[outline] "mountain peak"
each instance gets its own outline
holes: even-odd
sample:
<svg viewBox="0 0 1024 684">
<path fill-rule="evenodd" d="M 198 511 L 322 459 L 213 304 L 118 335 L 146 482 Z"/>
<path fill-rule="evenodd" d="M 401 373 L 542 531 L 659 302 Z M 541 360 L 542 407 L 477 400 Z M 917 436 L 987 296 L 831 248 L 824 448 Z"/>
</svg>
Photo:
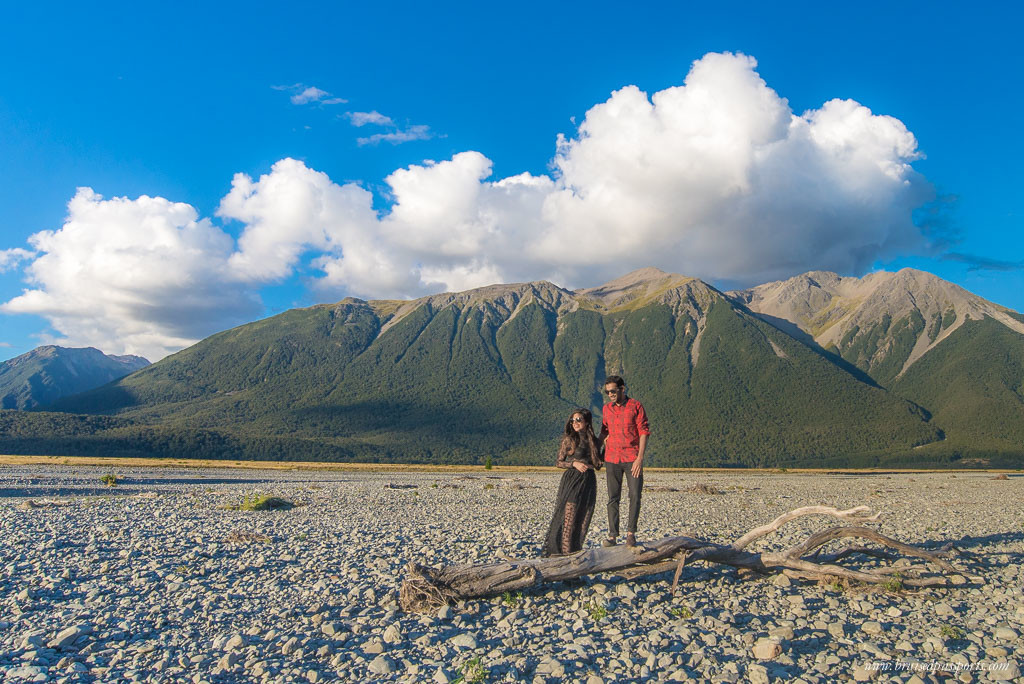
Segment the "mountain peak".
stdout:
<svg viewBox="0 0 1024 684">
<path fill-rule="evenodd" d="M 610 309 L 640 300 L 645 302 L 671 290 L 690 283 L 699 282 L 697 279 L 679 274 L 667 273 L 655 267 L 646 267 L 632 272 L 597 287 L 575 290 L 575 295 L 598 301 L 603 308 Z"/>
<path fill-rule="evenodd" d="M 728 294 L 780 328 L 793 324 L 824 348 L 835 348 L 843 357 L 880 380 L 888 382 L 898 377 L 909 367 L 967 321 L 991 318 L 1024 335 L 1024 325 L 1005 309 L 933 274 L 912 268 L 904 268 L 896 272 L 878 271 L 859 277 L 845 277 L 829 272 L 815 271 Z"/>
<path fill-rule="evenodd" d="M 55 345 L 44 345 L 12 359 L 0 363 L 0 409 L 25 409 L 51 403 L 61 397 L 95 388 L 149 365 L 146 359 L 132 355 L 117 356 L 107 355 L 94 347 L 78 348 L 62 347 Z"/>
</svg>

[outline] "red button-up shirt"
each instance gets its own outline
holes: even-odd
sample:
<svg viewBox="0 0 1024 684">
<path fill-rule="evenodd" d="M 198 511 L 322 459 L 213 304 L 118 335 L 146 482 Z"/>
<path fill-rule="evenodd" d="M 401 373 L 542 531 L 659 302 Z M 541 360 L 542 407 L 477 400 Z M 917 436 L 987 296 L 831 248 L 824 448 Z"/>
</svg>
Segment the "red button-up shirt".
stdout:
<svg viewBox="0 0 1024 684">
<path fill-rule="evenodd" d="M 627 398 L 625 404 L 621 406 L 613 402 L 605 404 L 603 408 L 601 434 L 604 438 L 605 452 L 605 461 L 611 463 L 630 463 L 636 460 L 639 450 L 639 439 L 641 435 L 651 435 L 644 407 L 635 399 Z"/>
</svg>

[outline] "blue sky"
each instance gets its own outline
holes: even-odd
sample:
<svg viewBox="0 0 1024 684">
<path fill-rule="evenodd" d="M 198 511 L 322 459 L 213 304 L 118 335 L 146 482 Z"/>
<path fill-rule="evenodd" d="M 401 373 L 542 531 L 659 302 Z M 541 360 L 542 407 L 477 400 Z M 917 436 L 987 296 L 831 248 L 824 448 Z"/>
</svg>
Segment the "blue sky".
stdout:
<svg viewBox="0 0 1024 684">
<path fill-rule="evenodd" d="M 187 3 L 159 6 L 122 3 L 9 6 L 0 33 L 0 251 L 0 359 L 51 341 L 157 358 L 206 335 L 261 316 L 346 296 L 403 297 L 502 281 L 546 278 L 566 287 L 589 287 L 645 264 L 701 277 L 721 287 L 755 284 L 821 267 L 855 276 L 879 268 L 921 267 L 1011 309 L 1024 310 L 1024 244 L 1018 200 L 1021 183 L 1021 51 L 1014 49 L 1020 10 L 988 3 L 749 4 L 655 3 L 628 9 L 619 3 L 483 5 L 479 3 L 283 4 Z"/>
</svg>

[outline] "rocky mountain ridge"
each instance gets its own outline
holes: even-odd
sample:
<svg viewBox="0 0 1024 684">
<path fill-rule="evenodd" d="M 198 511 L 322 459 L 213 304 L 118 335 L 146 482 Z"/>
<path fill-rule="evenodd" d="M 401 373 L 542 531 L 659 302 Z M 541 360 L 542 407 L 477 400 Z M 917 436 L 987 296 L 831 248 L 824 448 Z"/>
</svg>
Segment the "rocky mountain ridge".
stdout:
<svg viewBox="0 0 1024 684">
<path fill-rule="evenodd" d="M 148 365 L 149 361 L 141 357 L 129 355 L 118 356 L 105 354 L 96 348 L 69 348 L 52 345 L 44 345 L 19 356 L 0 363 L 0 409 L 24 409 L 47 405 L 63 397 L 89 390 L 125 376 Z"/>
<path fill-rule="evenodd" d="M 843 277 L 831 272 L 813 271 L 784 280 L 726 294 L 771 322 L 792 325 L 823 348 L 833 350 L 868 373 L 880 373 L 880 380 L 888 384 L 900 377 L 916 362 L 969 321 L 979 321 L 989 318 L 1024 336 L 1024 322 L 1011 310 L 983 299 L 954 284 L 922 271 L 906 268 L 894 273 L 881 271 L 861 277 Z"/>
</svg>

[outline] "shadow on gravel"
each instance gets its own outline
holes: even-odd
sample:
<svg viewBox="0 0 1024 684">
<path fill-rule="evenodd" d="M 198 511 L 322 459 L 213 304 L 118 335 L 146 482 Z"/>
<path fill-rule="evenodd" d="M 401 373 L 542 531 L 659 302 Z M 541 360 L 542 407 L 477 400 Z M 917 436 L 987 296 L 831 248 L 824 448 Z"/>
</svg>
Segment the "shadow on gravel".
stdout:
<svg viewBox="0 0 1024 684">
<path fill-rule="evenodd" d="M 122 481 L 137 486 L 178 485 L 197 485 L 202 486 L 239 484 L 244 485 L 265 483 L 272 480 L 274 484 L 287 483 L 292 481 L 278 478 L 231 478 L 227 477 L 211 478 L 198 476 L 192 477 L 169 478 L 155 477 L 123 477 L 118 475 L 118 487 L 122 487 Z M 303 482 L 301 479 L 294 482 Z"/>
<path fill-rule="evenodd" d="M 0 498 L 51 498 L 93 496 L 123 497 L 141 494 L 152 490 L 134 488 L 119 486 L 115 488 L 101 487 L 29 487 L 8 488 L 0 489 Z"/>
<path fill-rule="evenodd" d="M 91 496 L 118 494 L 123 494 L 125 490 L 114 492 L 105 487 L 94 488 L 90 487 L 75 488 L 71 487 L 29 487 L 8 488 L 0 489 L 0 498 L 22 498 L 50 497 Z M 136 490 L 130 493 L 138 493 Z"/>
<path fill-rule="evenodd" d="M 956 548 L 963 549 L 968 549 L 977 547 L 986 548 L 994 543 L 1017 542 L 1024 541 L 1024 532 L 1007 532 L 1003 533 L 981 536 L 966 536 L 959 539 L 941 541 L 943 542 L 933 542 L 939 546 L 951 541 Z M 1024 554 L 1001 551 L 994 551 L 997 553 L 1012 556 L 1020 556 Z"/>
</svg>

